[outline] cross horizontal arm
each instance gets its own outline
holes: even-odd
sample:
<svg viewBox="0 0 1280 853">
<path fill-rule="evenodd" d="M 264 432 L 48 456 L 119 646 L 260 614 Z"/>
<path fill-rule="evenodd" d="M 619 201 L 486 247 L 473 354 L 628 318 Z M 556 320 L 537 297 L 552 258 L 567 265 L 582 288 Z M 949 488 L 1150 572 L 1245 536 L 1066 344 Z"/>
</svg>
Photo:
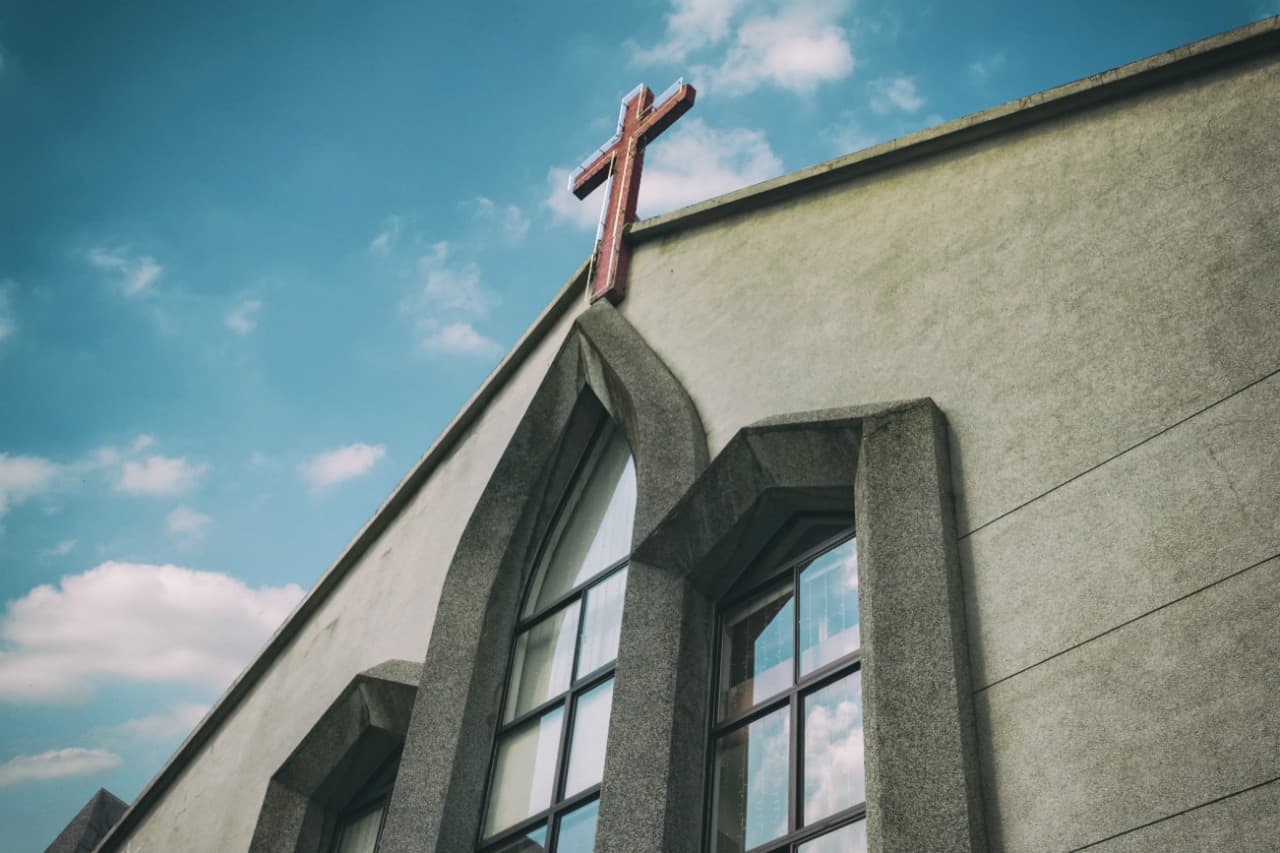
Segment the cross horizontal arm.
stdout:
<svg viewBox="0 0 1280 853">
<path fill-rule="evenodd" d="M 643 145 L 647 144 L 668 128 L 694 105 L 696 94 L 694 87 L 688 84 L 682 84 L 673 95 L 653 108 L 640 125 L 638 135 Z"/>
<path fill-rule="evenodd" d="M 571 189 L 574 195 L 580 199 L 584 199 L 607 180 L 617 150 L 615 146 L 611 146 L 592 162 L 584 167 L 574 179 Z"/>
</svg>

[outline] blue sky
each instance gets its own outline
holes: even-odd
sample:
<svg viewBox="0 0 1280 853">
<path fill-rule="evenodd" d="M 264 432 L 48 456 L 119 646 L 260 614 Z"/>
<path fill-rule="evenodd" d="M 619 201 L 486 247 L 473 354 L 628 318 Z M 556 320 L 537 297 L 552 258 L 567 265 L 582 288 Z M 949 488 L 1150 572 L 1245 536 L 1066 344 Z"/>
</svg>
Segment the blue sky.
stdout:
<svg viewBox="0 0 1280 853">
<path fill-rule="evenodd" d="M 335 557 L 589 251 L 600 199 L 579 203 L 563 190 L 566 172 L 612 132 L 620 97 L 641 81 L 660 91 L 681 74 L 699 88 L 697 107 L 649 150 L 640 213 L 659 213 L 1278 13 L 1280 0 L 1118 2 L 771 2 L 767 0 L 660 0 L 630 4 L 465 4 L 284 2 L 77 4 L 0 1 L 0 626 L 0 823 L 13 850 L 41 850 L 99 785 L 131 800 L 279 621 Z"/>
</svg>

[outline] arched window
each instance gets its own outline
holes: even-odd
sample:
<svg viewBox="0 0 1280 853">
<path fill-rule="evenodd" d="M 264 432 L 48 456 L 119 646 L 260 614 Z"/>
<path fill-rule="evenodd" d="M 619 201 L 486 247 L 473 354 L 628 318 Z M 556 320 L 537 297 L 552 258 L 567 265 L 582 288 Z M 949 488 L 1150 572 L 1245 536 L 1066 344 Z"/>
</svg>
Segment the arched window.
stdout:
<svg viewBox="0 0 1280 853">
<path fill-rule="evenodd" d="M 716 853 L 851 853 L 866 849 L 857 545 L 849 522 L 809 519 L 792 525 L 741 577 L 719 608 L 710 755 L 711 803 L 710 851 Z"/>
<path fill-rule="evenodd" d="M 518 851 L 589 852 L 593 847 L 603 769 L 636 500 L 635 466 L 623 432 L 606 419 L 592 442 L 538 553 L 536 567 L 524 596 L 514 638 L 492 762 L 481 833 L 481 851 Z"/>
</svg>

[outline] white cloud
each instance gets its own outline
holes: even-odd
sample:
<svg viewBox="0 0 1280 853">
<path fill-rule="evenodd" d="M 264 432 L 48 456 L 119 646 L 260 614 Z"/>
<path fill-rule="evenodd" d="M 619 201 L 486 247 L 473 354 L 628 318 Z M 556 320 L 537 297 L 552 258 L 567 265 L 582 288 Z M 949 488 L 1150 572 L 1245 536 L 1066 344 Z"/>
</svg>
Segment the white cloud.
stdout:
<svg viewBox="0 0 1280 853">
<path fill-rule="evenodd" d="M 225 325 L 235 333 L 241 336 L 247 336 L 256 329 L 263 304 L 259 299 L 245 299 L 238 302 L 224 318 Z"/>
<path fill-rule="evenodd" d="M 133 453 L 140 453 L 150 447 L 154 442 L 154 437 L 148 434 L 141 434 L 135 439 L 130 448 Z"/>
<path fill-rule="evenodd" d="M 916 113 L 924 106 L 925 100 L 918 92 L 914 78 L 904 75 L 894 77 L 880 78 L 868 84 L 871 99 L 870 104 L 872 109 L 879 114 L 885 114 L 896 111 Z"/>
<path fill-rule="evenodd" d="M 499 204 L 484 196 L 479 196 L 462 206 L 471 208 L 473 217 L 477 224 L 484 228 L 486 235 L 493 234 L 500 235 L 503 241 L 510 245 L 517 245 L 527 237 L 530 225 L 530 221 L 519 206 L 514 204 Z"/>
<path fill-rule="evenodd" d="M 368 253 L 381 257 L 387 257 L 398 241 L 405 222 L 405 218 L 397 215 L 390 215 L 384 222 L 383 228 L 371 241 L 367 248 Z"/>
<path fill-rule="evenodd" d="M 744 95 L 766 85 L 805 95 L 822 84 L 847 78 L 854 71 L 855 59 L 842 19 L 850 8 L 849 0 L 803 0 L 786 4 L 756 0 L 674 0 L 667 16 L 664 40 L 650 48 L 632 48 L 634 62 L 641 64 L 687 65 L 695 56 L 700 60 L 692 67 L 696 84 L 727 95 Z"/>
<path fill-rule="evenodd" d="M 110 249 L 98 247 L 88 251 L 88 259 L 91 265 L 98 269 L 116 273 L 123 293 L 127 296 L 140 296 L 146 294 L 163 273 L 163 268 L 152 256 L 132 256 L 127 250 L 120 248 Z"/>
<path fill-rule="evenodd" d="M 183 505 L 177 507 L 166 516 L 166 526 L 169 533 L 184 544 L 194 544 L 202 539 L 212 521 L 210 516 Z"/>
<path fill-rule="evenodd" d="M 744 0 L 673 0 L 671 11 L 667 13 L 665 40 L 651 48 L 634 50 L 634 61 L 643 64 L 659 64 L 682 63 L 694 52 L 704 47 L 723 41 L 730 34 L 730 23 L 735 14 L 745 5 Z"/>
<path fill-rule="evenodd" d="M 163 712 L 129 720 L 101 731 L 107 738 L 121 738 L 134 741 L 170 741 L 183 738 L 190 733 L 209 710 L 210 705 L 194 703 L 178 703 Z"/>
<path fill-rule="evenodd" d="M 74 550 L 79 542 L 75 539 L 67 539 L 41 551 L 40 556 L 42 560 L 47 560 L 64 557 L 70 555 Z"/>
<path fill-rule="evenodd" d="M 699 117 L 684 119 L 647 152 L 638 208 L 640 217 L 657 215 L 774 177 L 782 173 L 784 164 L 771 149 L 763 131 L 742 128 L 718 129 L 706 125 Z M 585 230 L 595 228 L 604 199 L 603 189 L 580 202 L 565 189 L 569 169 L 552 169 L 548 177 L 548 194 L 545 203 L 556 219 Z"/>
<path fill-rule="evenodd" d="M 369 445 L 362 442 L 353 444 L 321 453 L 302 464 L 299 470 L 303 479 L 314 493 L 365 475 L 369 472 L 376 463 L 385 456 L 386 449 L 385 445 Z"/>
<path fill-rule="evenodd" d="M 33 703 L 78 701 L 90 696 L 98 679 L 188 683 L 220 691 L 233 679 L 304 594 L 298 585 L 252 588 L 226 574 L 165 565 L 106 562 L 86 572 L 62 578 L 58 585 L 42 585 L 7 605 L 0 629 L 6 647 L 0 651 L 0 701 Z"/>
<path fill-rule="evenodd" d="M 143 461 L 126 461 L 122 466 L 120 478 L 116 486 L 117 491 L 132 495 L 161 496 L 173 496 L 189 491 L 195 487 L 208 468 L 206 464 L 192 464 L 184 457 L 169 457 L 154 455 Z"/>
<path fill-rule="evenodd" d="M 687 118 L 647 153 L 639 201 L 640 216 L 651 216 L 766 180 L 782 173 L 784 165 L 770 147 L 763 131 L 738 128 L 720 130 L 708 126 L 700 118 Z"/>
<path fill-rule="evenodd" d="M 122 762 L 119 756 L 105 750 L 74 747 L 51 751 L 35 755 L 19 755 L 0 765 L 0 787 L 35 781 L 43 781 L 71 777 L 91 775 L 119 766 Z"/>
<path fill-rule="evenodd" d="M 249 467 L 268 470 L 273 470 L 278 468 L 280 463 L 273 457 L 263 452 L 255 450 L 251 454 L 248 461 Z"/>
<path fill-rule="evenodd" d="M 976 82 L 982 82 L 986 80 L 993 74 L 1002 69 L 1006 63 L 1006 56 L 1002 51 L 988 56 L 977 59 L 969 64 L 968 69 L 971 78 Z"/>
<path fill-rule="evenodd" d="M 430 351 L 451 354 L 490 357 L 501 353 L 502 349 L 500 344 L 476 331 L 468 322 L 455 322 L 430 331 L 423 340 L 423 347 Z M 431 329 L 431 324 L 427 324 L 427 328 Z"/>
<path fill-rule="evenodd" d="M 829 140 L 836 154 L 847 154 L 867 148 L 884 141 L 885 137 L 870 130 L 851 114 L 846 114 L 841 122 L 831 125 L 824 129 L 823 136 Z"/>
<path fill-rule="evenodd" d="M 547 195 L 543 204 L 551 211 L 554 221 L 568 224 L 581 230 L 594 230 L 598 224 L 605 194 L 605 188 L 598 189 L 585 200 L 580 200 L 565 188 L 572 170 L 568 168 L 552 168 L 547 175 Z"/>
<path fill-rule="evenodd" d="M 450 261 L 450 245 L 442 240 L 433 245 L 430 253 L 420 256 L 418 264 L 423 281 L 419 306 L 437 310 L 453 311 L 484 318 L 499 301 L 498 296 L 482 286 L 478 267 L 470 262 L 455 264 Z"/>
<path fill-rule="evenodd" d="M 10 279 L 0 280 L 0 342 L 12 336 L 17 331 L 9 293 L 16 288 L 16 283 Z"/>
<path fill-rule="evenodd" d="M 0 516 L 4 515 L 9 508 L 31 498 L 47 493 L 55 487 L 64 470 L 62 466 L 47 459 L 27 456 L 11 456 L 0 452 Z"/>
<path fill-rule="evenodd" d="M 695 68 L 695 75 L 706 80 L 708 89 L 730 95 L 748 94 L 765 85 L 770 85 L 798 94 L 808 94 L 824 83 L 841 80 L 853 73 L 855 62 L 846 31 L 833 21 L 843 10 L 843 3 L 829 4 L 801 4 L 790 7 L 775 15 L 763 15 L 746 20 L 739 28 L 722 62 L 717 65 L 703 65 Z"/>
</svg>

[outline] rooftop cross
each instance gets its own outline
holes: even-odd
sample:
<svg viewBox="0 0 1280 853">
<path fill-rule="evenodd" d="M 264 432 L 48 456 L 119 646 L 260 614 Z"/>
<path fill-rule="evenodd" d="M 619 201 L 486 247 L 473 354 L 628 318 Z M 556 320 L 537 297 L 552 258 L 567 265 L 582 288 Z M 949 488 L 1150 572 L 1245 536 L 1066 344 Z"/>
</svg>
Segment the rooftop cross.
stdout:
<svg viewBox="0 0 1280 853">
<path fill-rule="evenodd" d="M 693 106 L 696 93 L 692 86 L 677 81 L 654 107 L 654 94 L 643 83 L 623 99 L 616 133 L 570 177 L 569 190 L 581 200 L 608 179 L 610 183 L 597 234 L 593 272 L 590 284 L 590 301 L 594 302 L 603 297 L 615 305 L 625 297 L 630 250 L 623 238 L 623 228 L 635 220 L 640 181 L 645 147 Z"/>
</svg>

